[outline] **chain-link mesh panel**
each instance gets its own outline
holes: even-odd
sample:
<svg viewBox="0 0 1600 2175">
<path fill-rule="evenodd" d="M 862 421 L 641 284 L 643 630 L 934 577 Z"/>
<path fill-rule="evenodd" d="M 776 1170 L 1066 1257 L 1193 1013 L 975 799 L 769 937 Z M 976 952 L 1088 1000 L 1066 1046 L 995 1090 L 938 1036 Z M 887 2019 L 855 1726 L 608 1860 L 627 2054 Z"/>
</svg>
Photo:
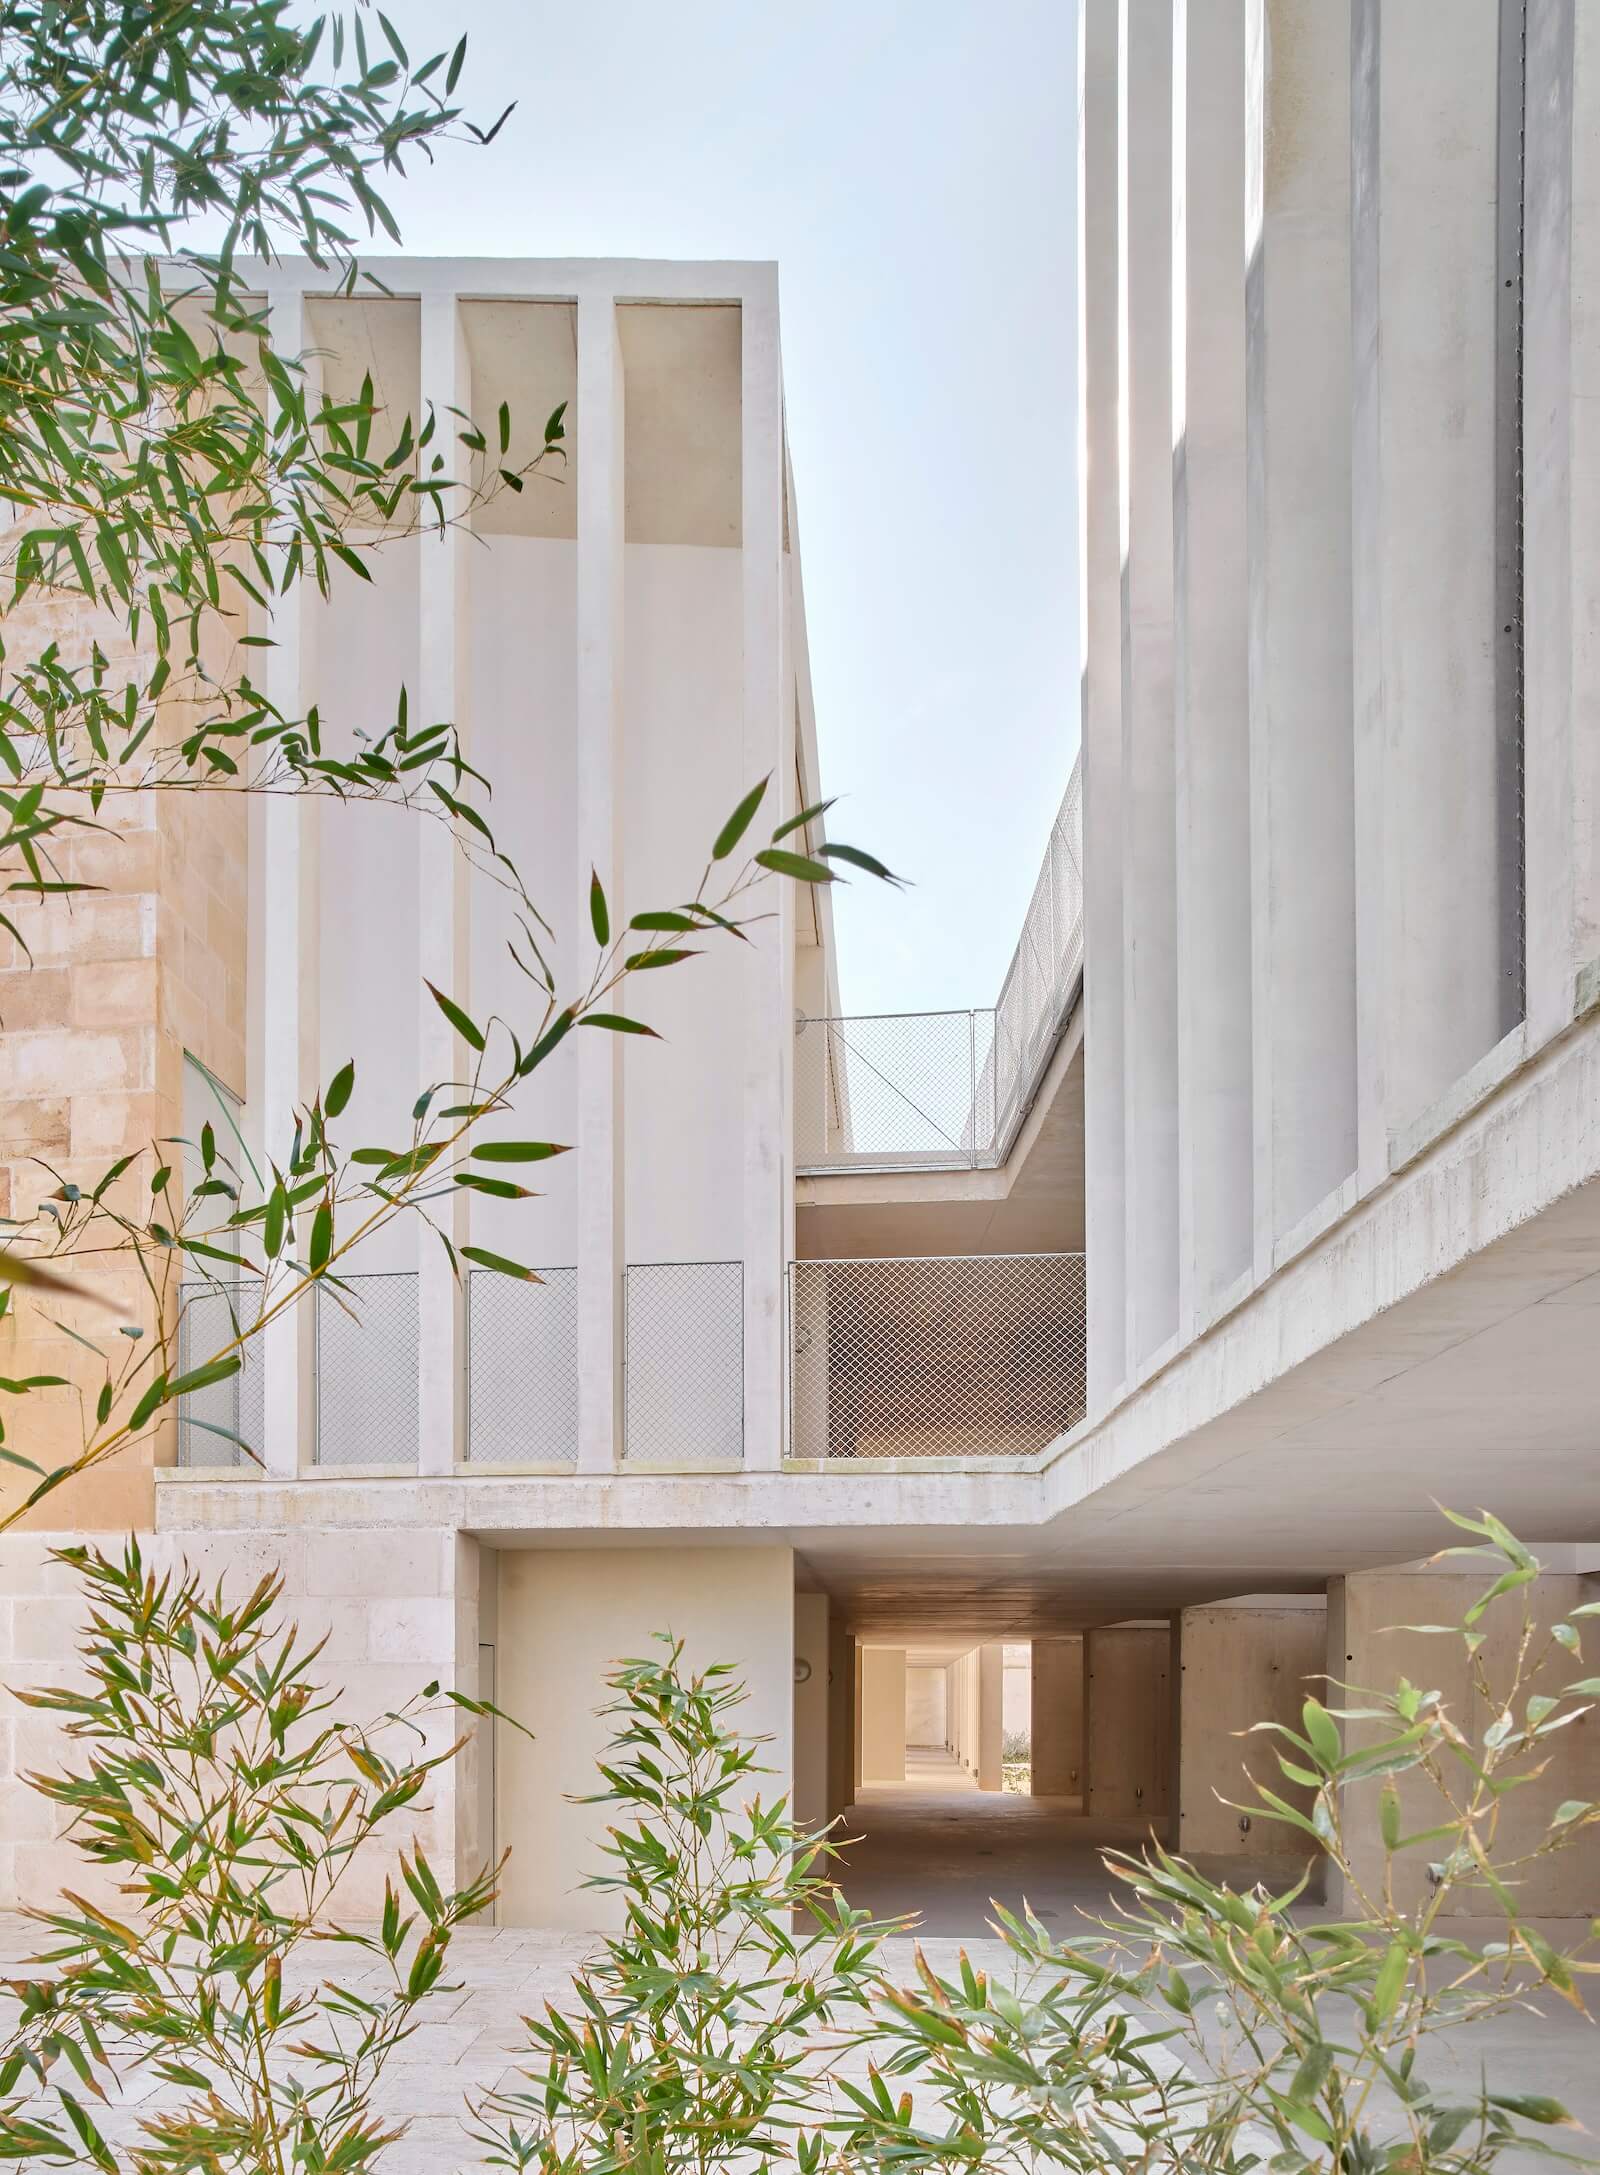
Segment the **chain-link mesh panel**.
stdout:
<svg viewBox="0 0 1600 2175">
<path fill-rule="evenodd" d="M 806 1020 L 796 1030 L 794 1091 L 797 1164 L 810 1171 L 870 1167 L 942 1168 L 980 1165 L 989 1155 L 993 1132 L 993 1012 L 961 1011 Z"/>
<path fill-rule="evenodd" d="M 240 1373 L 179 1399 L 177 1460 L 181 1467 L 208 1469 L 258 1466 L 264 1454 L 264 1407 L 262 1353 L 259 1338 L 242 1346 Z M 263 1284 L 258 1278 L 227 1281 L 206 1279 L 180 1285 L 179 1373 L 187 1373 L 221 1354 L 239 1332 L 252 1330 L 259 1316 Z"/>
<path fill-rule="evenodd" d="M 476 1463 L 576 1466 L 578 1437 L 577 1378 L 577 1271 L 568 1267 L 541 1270 L 538 1285 L 490 1271 L 473 1271 L 469 1279 L 469 1461 Z"/>
<path fill-rule="evenodd" d="M 858 1169 L 991 1167 L 1003 1161 L 1035 1095 L 1078 987 L 1083 962 L 1082 793 L 1080 765 L 1074 766 L 998 1003 L 992 1010 L 802 1020 L 797 1027 L 794 1064 L 795 1157 L 802 1173 Z"/>
<path fill-rule="evenodd" d="M 416 1271 L 354 1275 L 342 1279 L 339 1291 L 324 1282 L 316 1292 L 316 1463 L 322 1467 L 417 1467 L 419 1450 L 418 1387 L 419 1301 Z"/>
<path fill-rule="evenodd" d="M 800 1459 L 948 1457 L 970 1460 L 1037 1453 L 1084 1418 L 1086 1399 L 1085 1279 L 1082 1254 L 796 1261 L 790 1271 L 790 1455 Z"/>
<path fill-rule="evenodd" d="M 625 1277 L 625 1418 L 623 1464 L 633 1469 L 737 1469 L 743 1465 L 743 1270 L 740 1262 L 632 1264 Z"/>
</svg>

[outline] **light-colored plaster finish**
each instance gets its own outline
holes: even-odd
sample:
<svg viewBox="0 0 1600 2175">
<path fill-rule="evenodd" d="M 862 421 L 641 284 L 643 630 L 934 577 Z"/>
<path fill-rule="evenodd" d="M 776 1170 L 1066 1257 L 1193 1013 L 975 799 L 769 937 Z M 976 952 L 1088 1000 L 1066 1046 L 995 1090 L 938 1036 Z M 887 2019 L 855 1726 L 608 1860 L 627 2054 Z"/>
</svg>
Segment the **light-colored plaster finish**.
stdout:
<svg viewBox="0 0 1600 2175">
<path fill-rule="evenodd" d="M 789 1549 L 769 1545 L 729 1549 L 645 1550 L 599 1546 L 570 1551 L 523 1550 L 504 1553 L 498 1568 L 497 1703 L 532 1735 L 501 1727 L 497 1733 L 497 1842 L 512 1851 L 499 1908 L 502 1923 L 578 1929 L 620 1923 L 619 1899 L 584 1890 L 586 1876 L 604 1870 L 602 1843 L 614 1811 L 573 1801 L 594 1787 L 594 1768 L 614 1726 L 595 1711 L 608 1703 L 606 1672 L 623 1659 L 665 1655 L 657 1634 L 683 1639 L 690 1669 L 732 1660 L 750 1695 L 734 1724 L 746 1738 L 766 1740 L 750 1795 L 788 1796 L 792 1780 L 794 1621 L 793 1566 Z"/>
<path fill-rule="evenodd" d="M 861 1767 L 863 1783 L 884 1783 L 904 1781 L 906 1767 L 907 1717 L 907 1683 L 906 1654 L 903 1648 L 866 1647 L 862 1651 L 861 1700 Z"/>
</svg>

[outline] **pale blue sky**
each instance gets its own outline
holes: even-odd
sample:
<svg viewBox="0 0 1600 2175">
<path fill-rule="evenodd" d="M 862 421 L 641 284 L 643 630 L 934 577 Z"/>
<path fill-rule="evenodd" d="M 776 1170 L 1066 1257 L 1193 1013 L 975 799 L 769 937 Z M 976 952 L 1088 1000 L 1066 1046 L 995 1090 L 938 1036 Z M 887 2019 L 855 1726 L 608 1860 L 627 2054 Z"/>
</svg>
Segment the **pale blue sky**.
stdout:
<svg viewBox="0 0 1600 2175">
<path fill-rule="evenodd" d="M 1071 0 L 809 0 L 781 10 L 760 0 L 684 0 L 673 9 L 631 0 L 477 0 L 453 10 L 429 0 L 390 0 L 388 11 L 416 58 L 463 27 L 472 39 L 460 91 L 490 110 L 513 96 L 519 108 L 489 152 L 453 152 L 392 195 L 410 251 L 777 258 L 781 266 L 785 371 L 824 787 L 842 796 L 834 833 L 869 846 L 914 880 L 900 895 L 860 882 L 835 900 L 845 1008 L 898 1011 L 993 1002 L 1077 745 L 1073 371 L 1075 11 Z"/>
</svg>

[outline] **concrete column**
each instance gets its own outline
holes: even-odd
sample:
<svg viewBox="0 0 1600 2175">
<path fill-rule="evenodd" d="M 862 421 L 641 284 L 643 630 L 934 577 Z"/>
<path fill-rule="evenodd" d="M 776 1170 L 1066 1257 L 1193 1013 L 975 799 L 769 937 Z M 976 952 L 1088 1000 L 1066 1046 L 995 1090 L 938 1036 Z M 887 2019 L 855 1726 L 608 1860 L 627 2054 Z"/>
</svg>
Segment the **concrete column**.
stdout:
<svg viewBox="0 0 1600 2175">
<path fill-rule="evenodd" d="M 1124 1048 L 1126 1119 L 1126 1280 L 1128 1365 L 1135 1372 L 1172 1339 L 1178 1327 L 1178 1073 L 1173 641 L 1172 364 L 1172 10 L 1122 0 L 1119 18 L 1118 268 L 1119 386 L 1123 460 L 1120 491 Z"/>
<path fill-rule="evenodd" d="M 1035 1639 L 1032 1644 L 1031 1756 L 1031 1794 L 1037 1797 L 1083 1798 L 1086 1784 L 1084 1753 L 1084 1638 Z"/>
<path fill-rule="evenodd" d="M 418 1430 L 420 1471 L 449 1474 L 466 1455 L 467 1322 L 464 1287 L 432 1232 L 421 1231 L 418 1243 Z M 414 725 L 453 720 L 465 748 L 470 740 L 468 557 L 473 539 L 463 526 L 424 536 L 418 548 L 419 675 Z M 420 977 L 471 1008 L 469 984 L 468 864 L 444 824 L 427 819 L 417 825 Z M 468 458 L 449 410 L 471 413 L 470 374 L 456 297 L 446 294 L 426 297 L 421 306 L 420 380 L 424 415 L 431 403 L 436 415 L 436 442 L 448 475 L 465 478 Z M 419 989 L 419 1057 L 423 1083 L 465 1082 L 469 1067 L 464 1047 L 425 987 Z M 434 1204 L 433 1219 L 457 1248 L 468 1239 L 468 1191 L 456 1188 L 454 1198 Z"/>
<path fill-rule="evenodd" d="M 1164 1832 L 1169 1814 L 1171 1751 L 1171 1633 L 1167 1624 L 1135 1624 L 1098 1628 L 1085 1635 L 1085 1730 L 1088 1758 L 1087 1812 L 1091 1817 L 1125 1819 Z"/>
<path fill-rule="evenodd" d="M 1279 1722 L 1298 1728 L 1305 1698 L 1325 1696 L 1326 1606 L 1320 1597 L 1209 1607 L 1181 1611 L 1179 1690 L 1178 1846 L 1184 1856 L 1221 1855 L 1248 1863 L 1251 1878 L 1293 1880 L 1309 1855 L 1306 1837 L 1253 1815 L 1252 1775 L 1304 1811 L 1312 1793 L 1296 1789 L 1281 1776 L 1270 1736 L 1244 1737 L 1259 1722 Z"/>
<path fill-rule="evenodd" d="M 830 1734 L 829 1657 L 829 1597 L 821 1592 L 795 1594 L 795 1679 L 793 1697 L 794 1786 L 791 1815 L 799 1826 L 820 1827 L 828 1820 Z"/>
<path fill-rule="evenodd" d="M 905 1780 L 905 1726 L 906 1658 L 904 1649 L 870 1647 L 863 1650 L 861 1693 L 862 1717 L 862 1778 L 864 1782 L 896 1782 Z"/>
<path fill-rule="evenodd" d="M 1600 709 L 1600 388 L 1600 21 L 1572 0 L 1530 0 L 1527 16 L 1523 387 L 1526 966 L 1529 1036 L 1539 1042 L 1558 1032 L 1600 989 Z"/>
<path fill-rule="evenodd" d="M 1371 1700 L 1342 1694 L 1338 1685 L 1389 1692 L 1404 1678 L 1438 1690 L 1448 1713 L 1475 1743 L 1495 1716 L 1514 1669 L 1524 1595 L 1540 1632 L 1531 1651 L 1539 1665 L 1529 1683 L 1535 1694 L 1551 1694 L 1582 1672 L 1580 1661 L 1548 1638 L 1548 1627 L 1594 1599 L 1600 1582 L 1582 1575 L 1549 1572 L 1486 1616 L 1479 1658 L 1493 1699 L 1486 1705 L 1474 1688 L 1468 1659 L 1460 1639 L 1404 1629 L 1418 1623 L 1454 1625 L 1490 1582 L 1485 1574 L 1374 1570 L 1330 1582 L 1327 1627 L 1328 1704 L 1371 1705 Z M 1545 1770 L 1502 1799 L 1495 1857 L 1511 1857 L 1534 1849 L 1559 1803 L 1600 1799 L 1600 1717 L 1592 1712 L 1549 1739 Z M 1514 1875 L 1518 1908 L 1529 1917 L 1591 1915 L 1600 1909 L 1600 1850 L 1592 1834 L 1565 1851 L 1525 1860 Z M 1381 1888 L 1383 1870 L 1376 1783 L 1347 1789 L 1344 1817 L 1357 1886 L 1369 1894 Z M 1396 1777 L 1403 1833 L 1435 1825 L 1448 1814 L 1427 1776 L 1414 1773 Z M 1395 1898 L 1407 1910 L 1424 1898 L 1431 1848 L 1418 1848 L 1395 1859 Z M 1346 1749 L 1356 1749 L 1390 1734 L 1379 1721 L 1345 1724 Z M 1484 1902 L 1462 1888 L 1444 1915 L 1480 1915 Z M 1330 1881 L 1329 1902 L 1338 1913 L 1361 1908 L 1359 1898 Z"/>
<path fill-rule="evenodd" d="M 1576 943 L 1581 1001 L 1592 1002 L 1600 972 L 1600 23 L 1592 6 L 1571 7 L 1571 208 L 1566 232 L 1570 251 L 1570 550 L 1569 599 L 1574 761 Z M 1561 11 L 1552 0 L 1530 0 L 1530 89 L 1537 83 L 1547 101 L 1541 114 L 1530 113 L 1531 133 L 1559 132 L 1560 114 L 1550 112 L 1549 70 L 1560 65 Z M 1563 782 L 1560 766 L 1543 730 L 1529 750 L 1537 754 L 1544 808 Z M 1530 605 L 1534 602 L 1535 561 L 1527 565 Z M 1539 72 L 1535 76 L 1535 22 L 1539 25 Z M 1558 48 L 1547 56 L 1542 49 L 1547 36 Z M 1548 561 L 1536 569 L 1544 580 Z"/>
<path fill-rule="evenodd" d="M 625 419 L 623 370 L 614 298 L 590 292 L 578 304 L 577 497 L 578 626 L 577 861 L 580 895 L 573 902 L 574 927 L 588 935 L 591 870 L 598 872 L 614 915 L 620 915 L 622 892 L 621 758 L 623 685 Z M 625 1147 L 622 1037 L 580 1030 L 577 1035 L 577 1217 L 578 1469 L 587 1473 L 611 1470 L 619 1459 L 623 1418 L 621 1389 Z"/>
<path fill-rule="evenodd" d="M 1355 959 L 1350 571 L 1349 9 L 1288 0 L 1246 0 L 1246 419 L 1250 730 L 1255 1271 L 1270 1274 L 1276 1242 L 1313 1216 L 1356 1168 Z"/>
<path fill-rule="evenodd" d="M 1003 1760 L 1004 1649 L 999 1643 L 987 1643 L 978 1650 L 978 1695 L 979 1699 L 977 1763 L 978 1786 L 983 1791 L 1000 1792 L 1004 1787 Z"/>
<path fill-rule="evenodd" d="M 858 1778 L 855 1771 L 857 1651 L 855 1639 L 832 1612 L 829 1623 L 828 1716 L 828 1784 L 827 1813 L 830 1820 L 840 1819 L 854 1800 Z"/>
<path fill-rule="evenodd" d="M 1174 641 L 1178 983 L 1179 1299 L 1186 1342 L 1252 1267 L 1253 1181 L 1247 579 L 1246 575 L 1244 158 L 1245 0 L 1174 0 L 1173 401 Z"/>
<path fill-rule="evenodd" d="M 1118 0 L 1081 0 L 1079 13 L 1078 274 L 1080 731 L 1084 770 L 1085 938 L 1085 1158 L 1088 1327 L 1088 1408 L 1095 1413 L 1111 1404 L 1126 1372 L 1122 791 L 1119 470 L 1117 287 Z"/>
<path fill-rule="evenodd" d="M 1519 737 L 1515 595 L 1499 596 L 1498 552 L 1519 518 L 1514 496 L 1497 487 L 1497 429 L 1515 430 L 1514 376 L 1507 387 L 1508 414 L 1497 415 L 1497 135 L 1501 10 L 1498 0 L 1460 0 L 1446 39 L 1420 11 L 1355 0 L 1351 52 L 1354 646 L 1360 1178 L 1364 1190 L 1388 1176 L 1390 1135 L 1421 1117 L 1521 1016 Z M 1520 237 L 1512 230 L 1504 270 L 1514 279 Z"/>
<path fill-rule="evenodd" d="M 454 1849 L 454 1885 L 466 1885 L 488 1865 L 494 1850 L 492 1795 L 485 1782 L 492 1777 L 493 1721 L 481 1717 L 462 1733 L 467 1740 L 456 1761 L 440 1771 L 441 1794 L 448 1795 Z M 451 1608 L 451 1646 L 444 1686 L 472 1699 L 493 1698 L 493 1689 L 481 1682 L 483 1552 L 477 1537 L 456 1530 L 440 1535 L 444 1558 L 442 1583 Z M 468 1717 L 456 1714 L 451 1719 L 465 1721 Z"/>
<path fill-rule="evenodd" d="M 288 1154 L 298 1111 L 317 1093 L 320 1056 L 319 808 L 310 794 L 289 793 L 264 796 L 260 833 L 262 844 L 262 1138 L 266 1157 L 281 1162 Z M 313 1460 L 316 1422 L 314 1302 L 301 1302 L 263 1330 L 264 1463 L 268 1477 L 292 1478 Z M 313 698 L 309 615 L 305 607 L 307 575 L 275 600 L 271 648 L 265 652 L 263 673 L 266 696 L 282 717 L 302 718 Z M 274 280 L 269 283 L 269 328 L 274 349 L 288 360 L 301 356 L 307 345 L 305 299 L 300 288 Z M 316 362 L 307 362 L 307 402 L 316 404 Z"/>
<path fill-rule="evenodd" d="M 744 1276 L 745 1461 L 747 1469 L 776 1470 L 783 1457 L 784 1275 L 793 1253 L 793 981 L 795 893 L 792 883 L 768 877 L 762 904 L 772 917 L 754 931 L 743 963 L 749 991 L 744 1047 Z M 742 313 L 742 412 L 743 745 L 745 786 L 769 776 L 773 783 L 755 826 L 771 830 L 780 806 L 789 812 L 795 774 L 795 701 L 787 645 L 784 446 L 776 274 L 758 290 L 746 293 Z"/>
</svg>

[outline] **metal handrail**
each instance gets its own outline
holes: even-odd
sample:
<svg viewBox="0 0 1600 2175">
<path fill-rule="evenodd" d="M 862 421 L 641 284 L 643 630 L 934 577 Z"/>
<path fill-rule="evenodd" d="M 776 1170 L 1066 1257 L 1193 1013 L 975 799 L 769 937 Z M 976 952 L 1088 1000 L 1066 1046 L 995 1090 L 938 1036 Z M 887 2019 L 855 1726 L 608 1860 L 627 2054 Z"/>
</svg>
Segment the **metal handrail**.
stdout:
<svg viewBox="0 0 1600 2175">
<path fill-rule="evenodd" d="M 800 1020 L 796 1030 L 796 1168 L 799 1175 L 870 1171 L 997 1168 L 1009 1155 L 1081 994 L 1083 961 L 1082 791 L 1080 761 L 1074 765 L 995 1006 L 922 1012 L 814 1016 Z M 812 1094 L 806 1071 L 820 1045 L 822 1077 Z M 957 1053 L 949 1022 L 968 1021 L 964 1050 Z M 869 1094 L 851 1097 L 851 1071 L 871 1081 Z"/>
</svg>

